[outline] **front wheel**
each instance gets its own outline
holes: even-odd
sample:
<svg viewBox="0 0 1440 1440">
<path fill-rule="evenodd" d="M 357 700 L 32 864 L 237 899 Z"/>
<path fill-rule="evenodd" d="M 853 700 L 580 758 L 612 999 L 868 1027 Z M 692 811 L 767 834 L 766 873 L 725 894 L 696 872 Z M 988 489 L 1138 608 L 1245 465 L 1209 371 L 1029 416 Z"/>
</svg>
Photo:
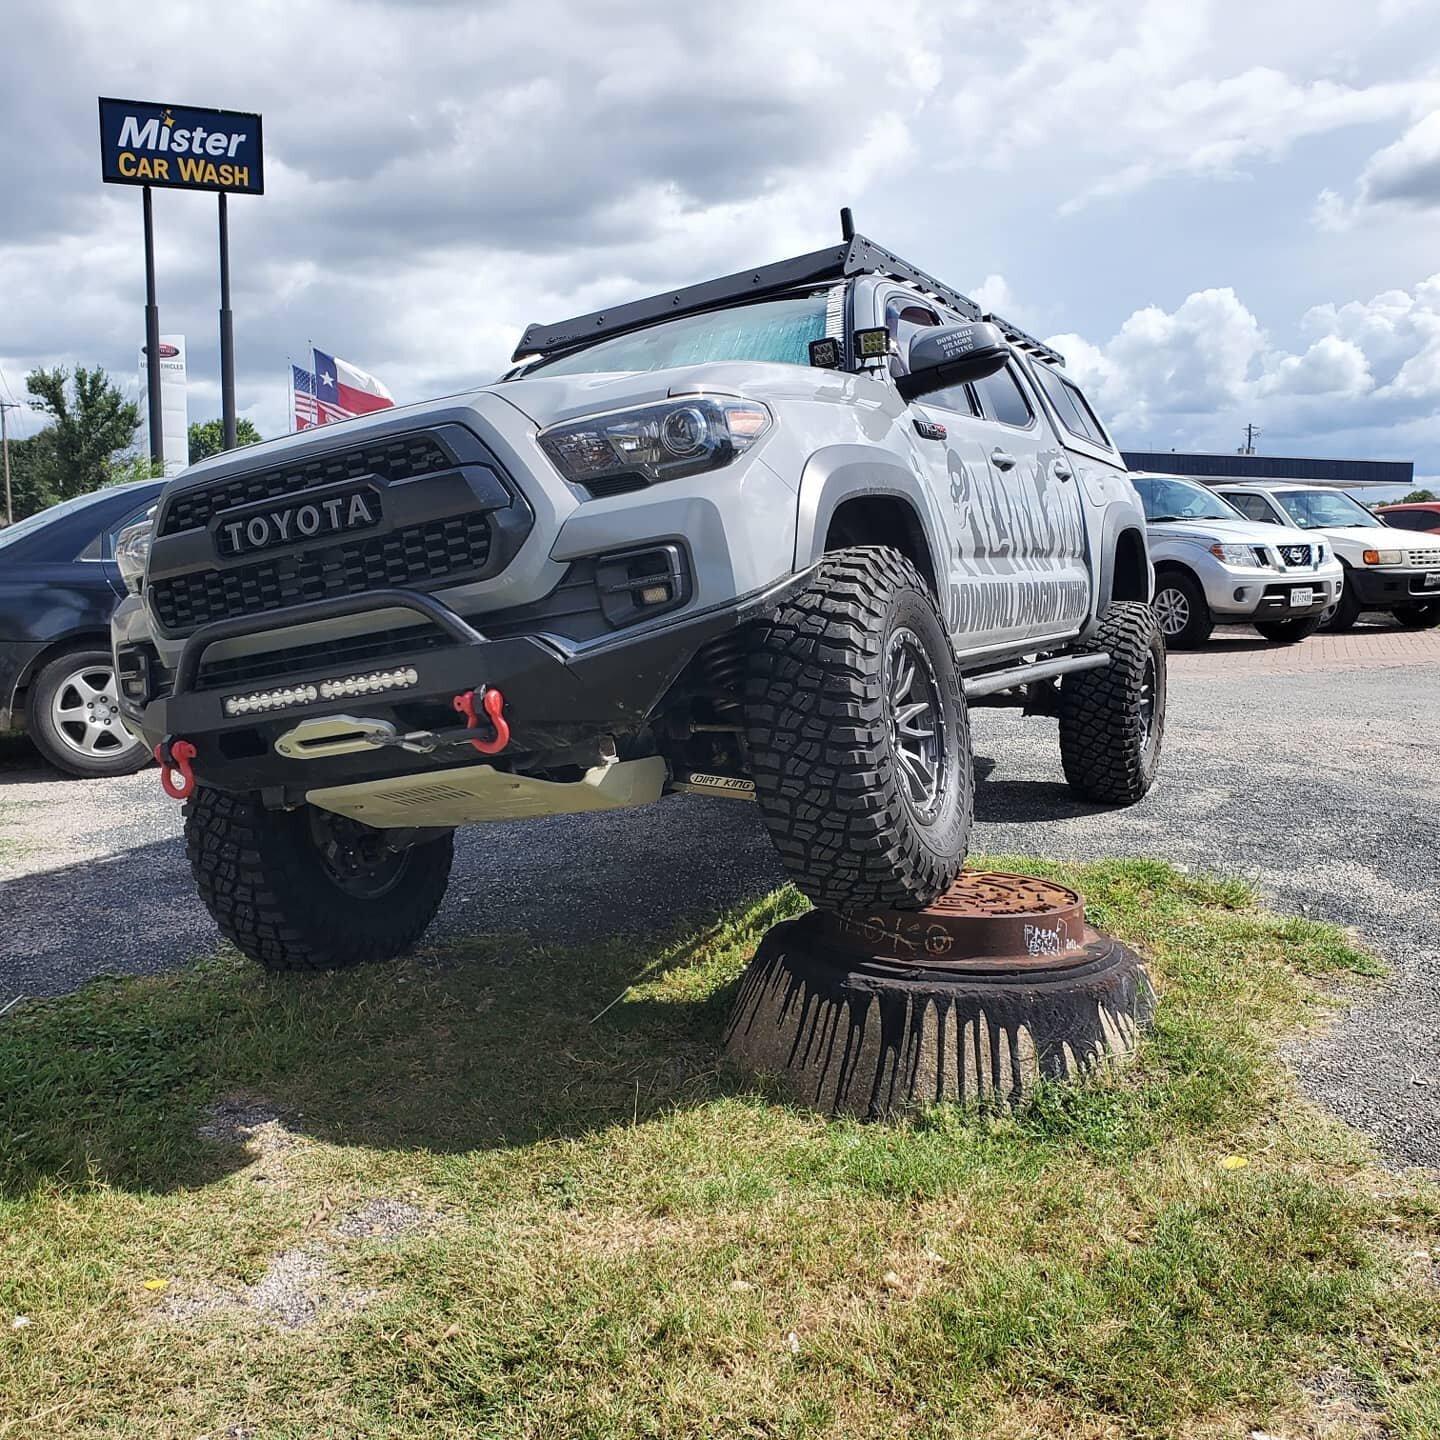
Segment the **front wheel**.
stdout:
<svg viewBox="0 0 1440 1440">
<path fill-rule="evenodd" d="M 869 906 L 915 910 L 933 903 L 952 886 L 966 855 L 973 810 L 973 770 L 967 708 L 951 644 L 926 583 L 907 559 L 891 548 L 855 547 L 828 554 L 806 587 L 782 605 L 751 651 L 746 694 L 750 764 L 761 814 L 791 879 L 817 906 L 845 911 Z"/>
<path fill-rule="evenodd" d="M 1319 631 L 1322 615 L 1315 616 L 1280 621 L 1256 622 L 1254 627 L 1264 638 L 1278 644 L 1294 644 Z"/>
<path fill-rule="evenodd" d="M 1347 575 L 1345 583 L 1335 603 L 1321 613 L 1322 628 L 1332 634 L 1347 631 L 1354 627 L 1362 612 L 1361 604 L 1350 586 Z"/>
<path fill-rule="evenodd" d="M 151 757 L 144 743 L 131 735 L 122 722 L 112 655 L 105 649 L 86 649 L 61 654 L 41 669 L 32 687 L 27 706 L 27 729 L 34 744 L 53 765 L 69 774 L 89 778 L 125 776 L 145 767 Z"/>
<path fill-rule="evenodd" d="M 273 972 L 331 969 L 391 958 L 416 943 L 438 910 L 447 887 L 453 852 L 451 833 L 405 847 L 393 847 L 384 832 L 306 804 L 291 810 L 266 810 L 255 797 L 234 795 L 202 787 L 187 802 L 183 816 L 187 854 L 201 899 L 226 938 L 250 958 Z"/>
<path fill-rule="evenodd" d="M 1167 686 L 1165 638 L 1150 607 L 1140 602 L 1113 602 L 1084 649 L 1108 651 L 1112 659 L 1106 667 L 1070 673 L 1062 679 L 1059 726 L 1062 766 L 1071 790 L 1088 801 L 1125 806 L 1139 801 L 1152 786 L 1158 770 L 1164 730 Z"/>
<path fill-rule="evenodd" d="M 1440 602 L 1429 603 L 1399 607 L 1393 612 L 1396 620 L 1404 629 L 1419 630 L 1432 628 L 1440 623 Z"/>
<path fill-rule="evenodd" d="M 1158 574 L 1152 608 L 1165 643 L 1172 648 L 1186 649 L 1199 647 L 1207 641 L 1213 631 L 1215 622 L 1200 584 L 1190 574 L 1177 570 L 1167 570 Z"/>
</svg>

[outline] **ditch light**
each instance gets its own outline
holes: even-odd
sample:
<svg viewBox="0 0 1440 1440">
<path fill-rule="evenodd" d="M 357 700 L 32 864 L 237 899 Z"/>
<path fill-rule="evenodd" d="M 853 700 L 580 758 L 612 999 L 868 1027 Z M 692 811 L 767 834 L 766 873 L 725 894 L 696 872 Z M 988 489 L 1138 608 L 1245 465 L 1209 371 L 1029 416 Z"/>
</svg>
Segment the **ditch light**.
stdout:
<svg viewBox="0 0 1440 1440">
<path fill-rule="evenodd" d="M 224 713 L 230 717 L 280 710 L 318 701 L 381 693 L 411 688 L 418 684 L 418 671 L 412 667 L 325 679 L 320 681 L 226 697 L 223 702 Z"/>
</svg>

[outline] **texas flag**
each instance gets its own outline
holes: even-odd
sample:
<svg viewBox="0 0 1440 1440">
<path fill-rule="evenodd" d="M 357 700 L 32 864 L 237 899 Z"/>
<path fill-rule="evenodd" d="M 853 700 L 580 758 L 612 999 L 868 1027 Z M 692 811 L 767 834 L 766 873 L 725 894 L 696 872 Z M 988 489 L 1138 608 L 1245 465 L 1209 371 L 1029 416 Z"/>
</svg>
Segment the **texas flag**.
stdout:
<svg viewBox="0 0 1440 1440">
<path fill-rule="evenodd" d="M 370 374 L 315 348 L 313 353 L 315 386 L 321 424 L 394 406 L 393 397 L 383 384 Z"/>
</svg>

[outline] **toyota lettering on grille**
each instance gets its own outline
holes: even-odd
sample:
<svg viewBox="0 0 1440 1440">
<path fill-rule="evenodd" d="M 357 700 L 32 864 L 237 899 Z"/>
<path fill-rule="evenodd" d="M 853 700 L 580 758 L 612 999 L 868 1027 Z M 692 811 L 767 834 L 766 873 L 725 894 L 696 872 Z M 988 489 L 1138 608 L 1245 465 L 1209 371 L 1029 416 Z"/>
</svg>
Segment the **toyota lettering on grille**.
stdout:
<svg viewBox="0 0 1440 1440">
<path fill-rule="evenodd" d="M 248 554 L 323 536 L 373 527 L 381 521 L 382 514 L 378 496 L 369 489 L 340 495 L 269 506 L 234 519 L 228 519 L 222 514 L 215 523 L 215 542 L 218 553 L 225 557 Z"/>
</svg>

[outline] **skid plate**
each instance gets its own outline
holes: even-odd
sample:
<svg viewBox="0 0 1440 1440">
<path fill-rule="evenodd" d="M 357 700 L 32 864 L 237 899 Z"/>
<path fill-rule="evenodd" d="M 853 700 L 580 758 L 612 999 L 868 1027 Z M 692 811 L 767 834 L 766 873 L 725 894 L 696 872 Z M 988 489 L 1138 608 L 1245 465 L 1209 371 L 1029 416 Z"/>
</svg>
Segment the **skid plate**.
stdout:
<svg viewBox="0 0 1440 1440">
<path fill-rule="evenodd" d="M 660 797 L 667 775 L 665 761 L 658 756 L 592 768 L 577 782 L 556 782 L 502 772 L 485 765 L 308 790 L 306 797 L 310 803 L 377 828 L 440 827 L 626 808 L 648 803 Z"/>
</svg>

